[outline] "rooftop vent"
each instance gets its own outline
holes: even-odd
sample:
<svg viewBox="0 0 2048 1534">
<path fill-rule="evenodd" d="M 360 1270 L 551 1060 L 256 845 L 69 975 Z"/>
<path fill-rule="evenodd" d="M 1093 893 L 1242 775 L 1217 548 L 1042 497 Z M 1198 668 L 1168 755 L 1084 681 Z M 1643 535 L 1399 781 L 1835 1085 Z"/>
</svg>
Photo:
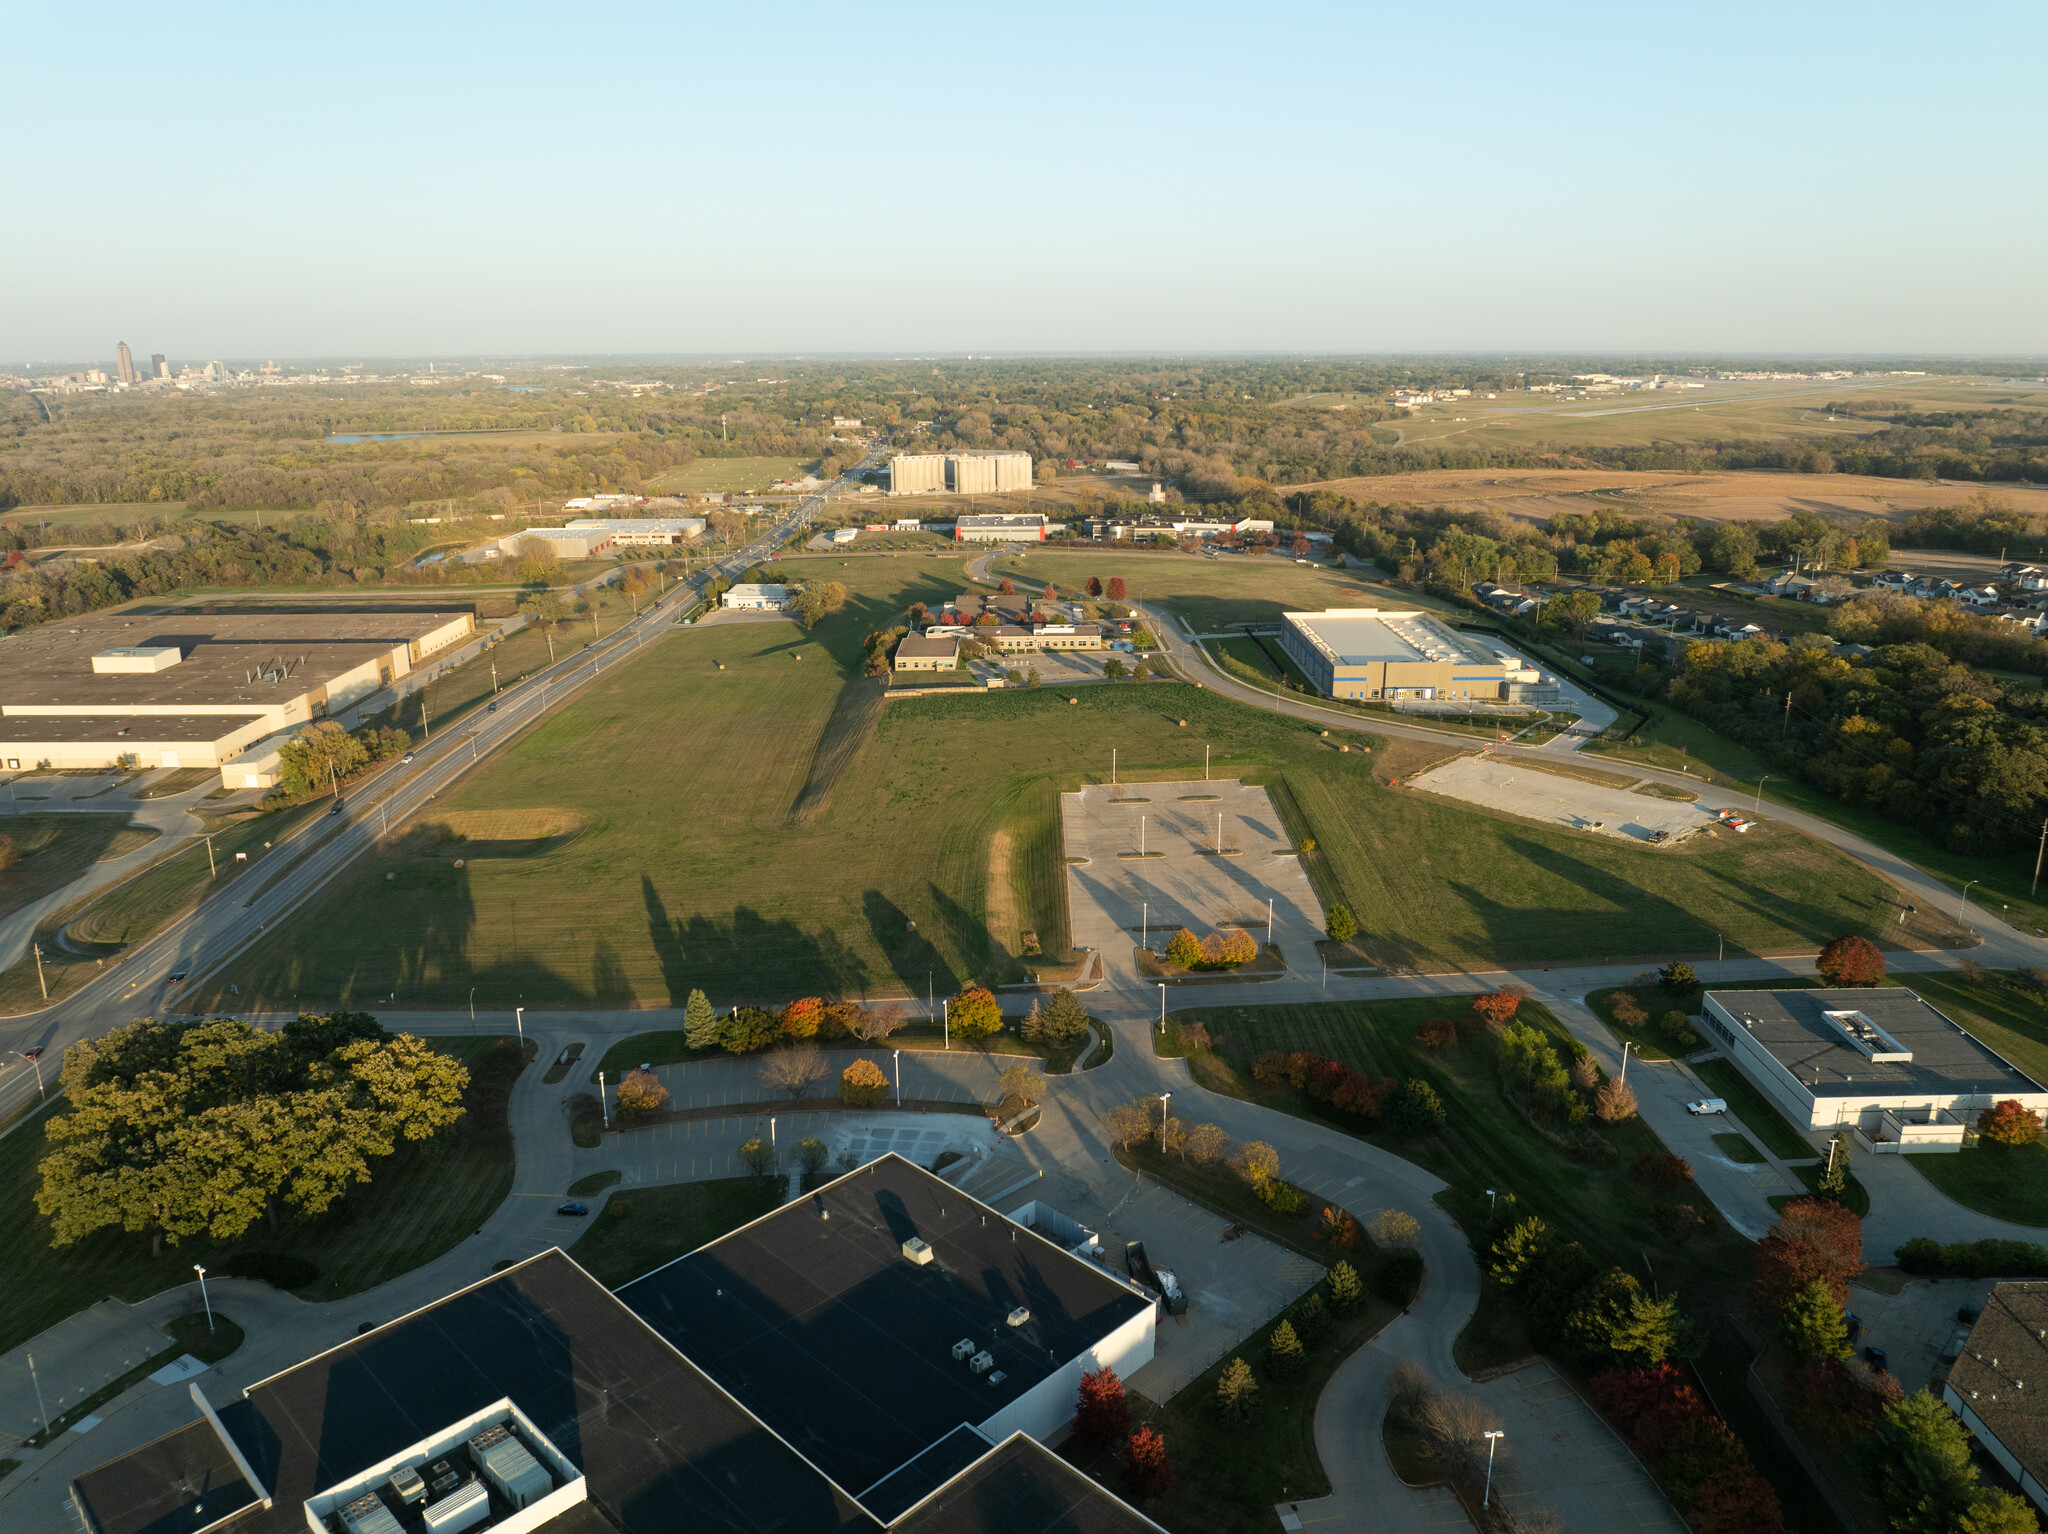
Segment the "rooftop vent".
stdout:
<svg viewBox="0 0 2048 1534">
<path fill-rule="evenodd" d="M 921 1238 L 913 1237 L 904 1241 L 901 1246 L 902 1255 L 913 1263 L 920 1265 L 929 1265 L 935 1258 L 929 1243 Z"/>
<path fill-rule="evenodd" d="M 997 1386 L 1003 1383 L 1007 1376 L 1004 1371 L 996 1370 L 988 1374 L 987 1381 L 991 1386 Z"/>
<path fill-rule="evenodd" d="M 426 1506 L 422 1514 L 422 1525 L 428 1534 L 458 1534 L 486 1521 L 490 1510 L 489 1495 L 484 1483 L 478 1480 L 470 1480 L 445 1497 Z"/>
<path fill-rule="evenodd" d="M 93 671 L 98 674 L 147 674 L 161 672 L 178 663 L 182 656 L 178 646 L 156 646 L 152 647 L 116 647 L 95 654 L 92 658 Z"/>
<path fill-rule="evenodd" d="M 962 1339 L 954 1344 L 951 1349 L 952 1358 L 957 1362 L 966 1362 L 977 1350 L 976 1343 L 971 1339 Z"/>
<path fill-rule="evenodd" d="M 1006 1318 L 1008 1325 L 1014 1328 L 1023 1326 L 1031 1320 L 1031 1313 L 1028 1307 L 1019 1305 L 1009 1312 Z"/>
<path fill-rule="evenodd" d="M 986 1373 L 993 1367 L 995 1361 L 992 1354 L 986 1350 L 974 1354 L 968 1365 L 971 1372 L 978 1375 Z"/>
<path fill-rule="evenodd" d="M 340 1511 L 340 1522 L 346 1534 L 402 1534 L 401 1528 L 374 1491 L 362 1494 L 345 1505 Z"/>
</svg>

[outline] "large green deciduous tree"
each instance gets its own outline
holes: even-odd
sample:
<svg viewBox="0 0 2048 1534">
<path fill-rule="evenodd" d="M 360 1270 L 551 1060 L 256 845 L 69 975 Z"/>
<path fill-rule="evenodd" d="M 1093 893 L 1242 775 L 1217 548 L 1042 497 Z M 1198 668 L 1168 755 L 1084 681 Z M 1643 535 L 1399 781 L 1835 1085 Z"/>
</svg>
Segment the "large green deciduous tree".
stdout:
<svg viewBox="0 0 2048 1534">
<path fill-rule="evenodd" d="M 50 1120 L 36 1206 L 52 1223 L 54 1245 L 64 1246 L 108 1225 L 176 1241 L 202 1233 L 233 1240 L 266 1214 L 274 1224 L 280 1206 L 308 1215 L 322 1213 L 353 1184 L 370 1180 L 372 1161 L 392 1154 L 400 1140 L 426 1140 L 461 1116 L 468 1071 L 410 1036 L 391 1036 L 366 1014 L 300 1018 L 276 1034 L 227 1019 L 180 1023 L 143 1019 L 67 1050 L 62 1077 L 72 1110 Z"/>
</svg>

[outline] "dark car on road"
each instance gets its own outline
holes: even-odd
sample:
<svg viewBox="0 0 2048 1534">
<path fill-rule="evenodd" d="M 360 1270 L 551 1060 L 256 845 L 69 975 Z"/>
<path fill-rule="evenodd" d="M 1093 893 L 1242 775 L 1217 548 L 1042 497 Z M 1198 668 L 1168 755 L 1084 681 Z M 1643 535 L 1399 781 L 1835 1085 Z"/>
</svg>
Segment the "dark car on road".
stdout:
<svg viewBox="0 0 2048 1534">
<path fill-rule="evenodd" d="M 557 1213 L 562 1216 L 579 1217 L 586 1217 L 589 1213 L 587 1206 L 577 1202 L 569 1202 L 558 1207 Z"/>
<path fill-rule="evenodd" d="M 41 1057 L 45 1051 L 45 1046 L 35 1046 L 20 1052 L 22 1059 L 32 1061 Z"/>
<path fill-rule="evenodd" d="M 345 807 L 345 800 L 337 799 L 329 811 L 329 815 L 342 813 Z"/>
</svg>

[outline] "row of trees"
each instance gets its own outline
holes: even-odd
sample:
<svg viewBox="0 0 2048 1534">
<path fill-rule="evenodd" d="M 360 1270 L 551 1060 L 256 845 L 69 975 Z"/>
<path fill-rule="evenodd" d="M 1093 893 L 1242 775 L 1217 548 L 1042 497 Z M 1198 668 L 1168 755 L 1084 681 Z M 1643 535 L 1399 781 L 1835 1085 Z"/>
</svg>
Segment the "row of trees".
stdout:
<svg viewBox="0 0 2048 1534">
<path fill-rule="evenodd" d="M 275 1228 L 282 1210 L 304 1217 L 322 1213 L 404 1141 L 426 1141 L 460 1118 L 469 1074 L 458 1062 L 410 1036 L 392 1036 L 367 1014 L 303 1015 L 271 1034 L 230 1018 L 179 1023 L 145 1018 L 69 1048 L 61 1074 L 71 1111 L 50 1117 L 36 1200 L 61 1248 L 107 1226 L 151 1235 L 152 1248 L 201 1234 L 230 1241 L 264 1218 Z"/>
<path fill-rule="evenodd" d="M 409 732 L 390 726 L 363 726 L 352 733 L 333 720 L 318 720 L 279 748 L 280 781 L 263 801 L 265 808 L 278 808 L 338 789 L 366 768 L 404 754 L 412 748 Z"/>
</svg>

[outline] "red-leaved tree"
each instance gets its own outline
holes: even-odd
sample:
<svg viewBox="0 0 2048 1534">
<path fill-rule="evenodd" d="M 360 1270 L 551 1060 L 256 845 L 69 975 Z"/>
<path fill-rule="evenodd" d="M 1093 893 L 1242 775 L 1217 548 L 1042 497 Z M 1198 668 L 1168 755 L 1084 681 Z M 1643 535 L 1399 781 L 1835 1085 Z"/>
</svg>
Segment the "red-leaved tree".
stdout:
<svg viewBox="0 0 2048 1534">
<path fill-rule="evenodd" d="M 1123 1383 L 1113 1369 L 1106 1368 L 1084 1373 L 1081 1379 L 1073 1435 L 1083 1446 L 1096 1450 L 1106 1449 L 1124 1437 L 1129 1425 L 1130 1412 Z"/>
<path fill-rule="evenodd" d="M 2040 1118 L 2015 1099 L 2007 1099 L 1979 1114 L 1977 1127 L 1981 1138 L 1997 1144 L 2020 1145 L 2031 1143 L 2040 1137 L 2042 1126 Z"/>
<path fill-rule="evenodd" d="M 1160 1496 L 1171 1489 L 1175 1482 L 1175 1473 L 1167 1454 L 1163 1438 L 1153 1428 L 1145 1427 L 1130 1436 L 1124 1460 L 1124 1474 L 1127 1487 L 1132 1494 L 1142 1499 Z"/>
<path fill-rule="evenodd" d="M 1863 1271 L 1861 1219 L 1833 1199 L 1801 1198 L 1787 1201 L 1777 1222 L 1754 1249 L 1755 1277 L 1752 1291 L 1760 1307 L 1775 1316 L 1802 1287 L 1817 1279 L 1826 1284 L 1836 1303 L 1846 1307 L 1848 1282 Z"/>
<path fill-rule="evenodd" d="M 1471 1002 L 1472 1010 L 1489 1022 L 1503 1025 L 1514 1017 L 1522 998 L 1518 993 L 1506 991 L 1476 995 Z"/>
<path fill-rule="evenodd" d="M 1048 582 L 1043 589 L 1042 594 L 1043 599 L 1049 602 L 1058 600 L 1058 589 L 1056 585 Z"/>
<path fill-rule="evenodd" d="M 1014 581 L 1005 577 L 999 584 L 998 590 L 1001 595 L 1015 595 Z"/>
<path fill-rule="evenodd" d="M 807 997 L 793 1000 L 778 1015 L 779 1026 L 786 1035 L 794 1039 L 808 1039 L 816 1036 L 825 1015 L 824 1003 L 817 997 Z"/>
<path fill-rule="evenodd" d="M 1867 938 L 1860 936 L 1844 936 L 1831 941 L 1822 948 L 1817 959 L 1817 969 L 1832 987 L 1870 987 L 1880 984 L 1885 974 L 1885 964 L 1880 950 Z"/>
<path fill-rule="evenodd" d="M 1632 1439 L 1637 1448 L 1654 1461 L 1662 1456 L 1672 1435 L 1683 1423 L 1710 1414 L 1705 1400 L 1677 1366 L 1668 1363 L 1649 1369 L 1607 1369 L 1591 1378 L 1588 1388 L 1598 1409 Z"/>
<path fill-rule="evenodd" d="M 1106 595 L 1110 601 L 1121 602 L 1126 598 L 1126 583 L 1123 577 L 1117 576 L 1109 579 L 1106 588 Z"/>
<path fill-rule="evenodd" d="M 1102 581 L 1097 577 L 1091 576 L 1087 579 L 1086 588 L 1087 594 L 1091 597 L 1100 597 L 1103 593 Z"/>
</svg>

